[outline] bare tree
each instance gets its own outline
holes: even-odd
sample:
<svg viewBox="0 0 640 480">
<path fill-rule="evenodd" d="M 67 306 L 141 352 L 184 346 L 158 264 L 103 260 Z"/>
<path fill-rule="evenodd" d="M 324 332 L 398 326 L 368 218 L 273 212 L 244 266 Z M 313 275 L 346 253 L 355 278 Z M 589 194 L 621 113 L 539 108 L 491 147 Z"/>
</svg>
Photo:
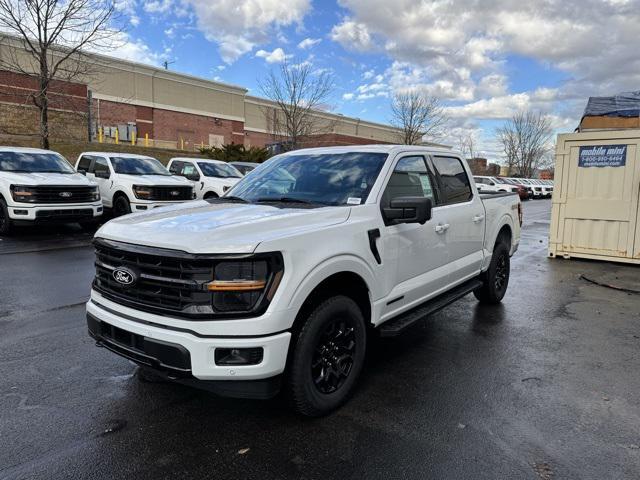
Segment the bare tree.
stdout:
<svg viewBox="0 0 640 480">
<path fill-rule="evenodd" d="M 458 138 L 458 147 L 460 151 L 466 159 L 472 159 L 478 157 L 479 153 L 476 149 L 475 141 L 473 135 L 469 133 L 465 134 L 460 134 Z"/>
<path fill-rule="evenodd" d="M 0 61 L 0 68 L 37 78 L 37 90 L 28 96 L 39 111 L 39 133 L 41 146 L 49 149 L 49 115 L 51 88 L 56 81 L 70 81 L 82 79 L 86 76 L 89 63 L 84 52 L 104 48 L 119 31 L 109 26 L 115 11 L 114 0 L 0 0 L 0 30 L 8 34 L 3 36 L 3 42 L 15 43 L 15 48 L 8 48 Z"/>
<path fill-rule="evenodd" d="M 523 111 L 517 113 L 497 131 L 498 140 L 502 146 L 509 170 L 515 168 L 522 177 L 532 177 L 536 169 L 546 166 L 550 162 L 551 143 L 553 132 L 550 118 L 539 113 L 541 112 Z"/>
<path fill-rule="evenodd" d="M 309 63 L 291 64 L 285 60 L 277 70 L 272 70 L 260 86 L 263 95 L 275 104 L 275 108 L 264 108 L 264 113 L 269 127 L 275 137 L 287 141 L 292 149 L 299 148 L 302 142 L 312 136 L 330 132 L 333 128 L 335 122 L 321 115 L 321 110 L 327 110 L 327 101 L 332 90 L 333 78 L 329 72 L 315 72 Z"/>
<path fill-rule="evenodd" d="M 446 120 L 443 108 L 441 107 L 437 98 L 426 95 L 418 91 L 414 90 L 412 91 L 396 93 L 393 97 L 391 105 L 391 123 L 402 132 L 399 135 L 401 143 L 409 145 L 421 144 L 424 137 L 434 138 L 440 136 Z"/>
</svg>

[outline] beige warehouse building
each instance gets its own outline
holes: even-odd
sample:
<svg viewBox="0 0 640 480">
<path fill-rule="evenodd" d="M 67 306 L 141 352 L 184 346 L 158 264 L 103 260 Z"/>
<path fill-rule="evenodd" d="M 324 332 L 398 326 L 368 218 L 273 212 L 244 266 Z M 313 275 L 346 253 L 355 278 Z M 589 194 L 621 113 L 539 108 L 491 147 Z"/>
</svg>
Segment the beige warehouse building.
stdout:
<svg viewBox="0 0 640 480">
<path fill-rule="evenodd" d="M 192 150 L 201 145 L 218 146 L 231 143 L 253 146 L 264 146 L 286 140 L 275 135 L 269 118 L 273 118 L 277 109 L 274 103 L 262 98 L 250 96 L 245 88 L 166 70 L 142 64 L 100 55 L 91 55 L 86 58 L 91 64 L 90 73 L 84 76 L 82 81 L 59 82 L 51 88 L 52 124 L 52 134 L 61 137 L 86 140 L 90 133 L 93 140 L 114 141 L 117 134 L 119 141 L 147 141 L 151 146 Z M 305 140 L 305 146 L 381 143 L 396 143 L 400 139 L 398 130 L 390 126 L 326 112 L 317 112 L 322 132 Z M 0 129 L 2 133 L 19 134 L 27 130 L 37 131 L 37 112 L 28 97 L 38 88 L 34 78 L 4 70 L 0 72 Z M 0 41 L 0 57 L 4 59 L 20 49 L 14 38 L 4 36 Z"/>
</svg>

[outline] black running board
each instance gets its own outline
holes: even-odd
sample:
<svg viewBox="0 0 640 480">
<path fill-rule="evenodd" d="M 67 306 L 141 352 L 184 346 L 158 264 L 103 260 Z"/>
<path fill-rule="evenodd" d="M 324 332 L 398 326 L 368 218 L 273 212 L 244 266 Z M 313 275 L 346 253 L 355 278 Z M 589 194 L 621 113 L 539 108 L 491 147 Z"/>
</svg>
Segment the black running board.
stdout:
<svg viewBox="0 0 640 480">
<path fill-rule="evenodd" d="M 474 278 L 433 299 L 426 302 L 411 310 L 383 323 L 378 329 L 381 337 L 394 337 L 399 335 L 408 328 L 428 316 L 444 308 L 450 304 L 472 292 L 474 290 L 482 286 L 482 282 L 476 278 Z"/>
</svg>

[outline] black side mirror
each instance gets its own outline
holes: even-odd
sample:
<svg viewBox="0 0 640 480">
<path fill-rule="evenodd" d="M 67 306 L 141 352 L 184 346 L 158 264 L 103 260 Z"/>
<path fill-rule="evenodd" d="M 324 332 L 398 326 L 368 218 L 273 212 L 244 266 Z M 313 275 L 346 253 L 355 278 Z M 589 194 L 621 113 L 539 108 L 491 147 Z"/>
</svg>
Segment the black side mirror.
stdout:
<svg viewBox="0 0 640 480">
<path fill-rule="evenodd" d="M 191 181 L 199 181 L 200 179 L 200 175 L 198 174 L 189 174 L 184 177 Z"/>
<path fill-rule="evenodd" d="M 396 197 L 391 200 L 389 207 L 384 207 L 383 210 L 384 215 L 389 224 L 414 223 L 424 224 L 431 219 L 432 204 L 430 198 L 420 197 Z"/>
<path fill-rule="evenodd" d="M 110 172 L 102 170 L 98 170 L 100 171 L 95 171 L 94 174 L 96 178 L 107 179 L 111 178 L 110 177 Z"/>
<path fill-rule="evenodd" d="M 87 171 L 83 169 L 80 169 L 76 171 L 81 174 L 86 176 L 87 172 Z"/>
</svg>

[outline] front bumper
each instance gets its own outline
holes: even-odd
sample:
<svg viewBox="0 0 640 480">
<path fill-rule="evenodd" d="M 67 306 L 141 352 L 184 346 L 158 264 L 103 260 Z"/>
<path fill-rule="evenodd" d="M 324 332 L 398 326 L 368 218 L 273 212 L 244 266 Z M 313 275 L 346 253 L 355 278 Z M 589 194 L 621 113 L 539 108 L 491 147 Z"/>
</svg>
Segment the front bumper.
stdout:
<svg viewBox="0 0 640 480">
<path fill-rule="evenodd" d="M 103 212 L 103 204 L 99 201 L 88 204 L 57 204 L 41 205 L 23 204 L 15 203 L 8 206 L 9 216 L 10 219 L 18 222 L 51 222 L 68 223 L 72 222 L 92 220 L 101 216 Z"/>
<path fill-rule="evenodd" d="M 203 323 L 195 321 L 183 321 L 184 328 L 142 320 L 118 312 L 92 299 L 87 304 L 87 320 L 90 333 L 100 344 L 119 354 L 140 364 L 154 368 L 178 379 L 195 379 L 201 381 L 222 381 L 226 382 L 262 380 L 278 376 L 284 372 L 291 335 L 289 331 L 260 336 L 230 335 L 204 335 L 188 328 L 189 324 Z M 257 348 L 263 348 L 263 356 L 261 362 L 255 365 L 227 366 L 217 365 L 215 361 L 215 348 Z M 158 354 L 158 345 L 165 345 L 173 353 L 165 358 Z"/>
</svg>

